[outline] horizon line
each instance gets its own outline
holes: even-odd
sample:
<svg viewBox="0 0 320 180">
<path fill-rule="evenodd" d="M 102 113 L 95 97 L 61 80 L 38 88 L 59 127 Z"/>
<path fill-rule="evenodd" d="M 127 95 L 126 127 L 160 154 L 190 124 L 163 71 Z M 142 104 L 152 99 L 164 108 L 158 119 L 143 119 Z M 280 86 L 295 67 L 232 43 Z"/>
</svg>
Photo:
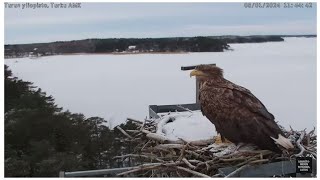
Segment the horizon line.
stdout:
<svg viewBox="0 0 320 180">
<path fill-rule="evenodd" d="M 65 40 L 61 40 L 45 42 L 24 43 L 12 44 L 4 44 L 5 46 L 12 45 L 24 45 L 37 44 L 41 44 L 56 43 L 62 42 L 81 41 L 86 40 L 105 39 L 154 39 L 173 38 L 186 38 L 205 37 L 215 37 L 234 36 L 242 37 L 259 36 L 278 36 L 282 37 L 287 36 L 294 36 L 292 37 L 299 36 L 316 36 L 317 38 L 317 34 L 268 34 L 264 35 L 206 35 L 200 36 L 202 35 L 192 36 L 177 36 L 151 37 L 131 37 L 121 38 L 117 37 L 101 38 L 93 38 L 95 37 L 83 39 Z"/>
</svg>

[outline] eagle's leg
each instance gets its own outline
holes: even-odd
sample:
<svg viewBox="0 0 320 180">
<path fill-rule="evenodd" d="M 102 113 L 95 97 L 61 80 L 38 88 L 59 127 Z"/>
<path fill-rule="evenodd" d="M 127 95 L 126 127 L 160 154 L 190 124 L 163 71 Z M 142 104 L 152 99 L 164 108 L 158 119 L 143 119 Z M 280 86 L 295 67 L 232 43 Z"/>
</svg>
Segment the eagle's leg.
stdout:
<svg viewBox="0 0 320 180">
<path fill-rule="evenodd" d="M 221 139 L 221 143 L 222 141 L 223 143 L 227 140 L 226 139 L 224 136 L 220 135 Z"/>
<path fill-rule="evenodd" d="M 222 144 L 222 138 L 220 134 L 218 134 L 218 135 L 214 137 L 214 143 L 217 144 Z"/>
<path fill-rule="evenodd" d="M 226 144 L 230 144 L 233 142 L 230 141 L 220 134 L 218 135 L 214 138 L 215 142 L 215 144 L 224 144 L 222 143 Z"/>
<path fill-rule="evenodd" d="M 228 139 L 221 135 L 221 141 L 224 143 L 231 144 L 232 142 L 228 140 Z"/>
</svg>

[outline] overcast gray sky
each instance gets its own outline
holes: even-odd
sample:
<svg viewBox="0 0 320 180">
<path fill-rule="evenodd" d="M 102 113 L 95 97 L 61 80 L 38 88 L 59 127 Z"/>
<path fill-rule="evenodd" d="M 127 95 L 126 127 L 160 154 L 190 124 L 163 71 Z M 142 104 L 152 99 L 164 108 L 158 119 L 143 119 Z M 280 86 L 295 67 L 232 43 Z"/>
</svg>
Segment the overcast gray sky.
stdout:
<svg viewBox="0 0 320 180">
<path fill-rule="evenodd" d="M 316 5 L 314 2 L 312 8 L 284 8 L 284 7 L 272 9 L 250 8 L 245 8 L 243 3 L 82 3 L 81 8 L 75 9 L 68 8 L 64 9 L 46 8 L 48 9 L 35 9 L 5 8 L 5 44 L 44 42 L 85 39 L 90 38 L 111 38 L 134 37 L 138 38 L 145 37 L 161 37 L 227 35 L 257 35 L 280 34 L 316 34 Z"/>
</svg>

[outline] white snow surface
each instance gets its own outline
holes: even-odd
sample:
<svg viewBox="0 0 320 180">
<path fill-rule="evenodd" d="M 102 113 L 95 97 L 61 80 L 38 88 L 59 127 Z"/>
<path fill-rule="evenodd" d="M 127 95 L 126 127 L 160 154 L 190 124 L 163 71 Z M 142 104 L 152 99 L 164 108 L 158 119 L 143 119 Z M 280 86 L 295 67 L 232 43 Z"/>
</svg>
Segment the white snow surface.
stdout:
<svg viewBox="0 0 320 180">
<path fill-rule="evenodd" d="M 164 115 L 160 118 L 163 119 L 167 117 L 172 117 L 174 118 L 173 122 L 166 123 L 163 127 L 162 132 L 168 139 L 173 140 L 179 140 L 180 138 L 186 141 L 206 140 L 211 139 L 217 134 L 214 125 L 204 116 L 203 116 L 201 111 L 200 110 L 198 111 L 194 111 L 190 112 L 188 111 L 182 112 L 164 113 L 160 113 Z"/>
<path fill-rule="evenodd" d="M 295 129 L 306 129 L 311 130 L 316 124 L 316 38 L 285 38 L 285 42 L 277 42 L 242 44 L 230 44 L 234 51 L 203 53 L 169 54 L 106 55 L 67 55 L 44 57 L 37 59 L 24 58 L 18 59 L 6 59 L 4 64 L 8 64 L 14 75 L 24 80 L 33 82 L 49 95 L 53 95 L 58 105 L 75 113 L 83 113 L 86 117 L 99 116 L 105 118 L 112 127 L 125 121 L 127 117 L 143 120 L 148 114 L 148 105 L 155 105 L 195 103 L 195 78 L 189 79 L 189 71 L 181 71 L 179 67 L 184 66 L 211 63 L 215 63 L 224 70 L 225 78 L 250 90 L 256 97 L 260 99 L 280 124 L 287 128 L 291 125 Z M 185 137 L 192 129 L 192 135 L 198 138 L 212 136 L 212 127 L 209 122 L 202 120 L 198 122 L 193 119 L 188 119 L 184 121 L 178 119 L 175 126 L 168 124 L 167 131 L 175 130 L 173 136 Z"/>
</svg>

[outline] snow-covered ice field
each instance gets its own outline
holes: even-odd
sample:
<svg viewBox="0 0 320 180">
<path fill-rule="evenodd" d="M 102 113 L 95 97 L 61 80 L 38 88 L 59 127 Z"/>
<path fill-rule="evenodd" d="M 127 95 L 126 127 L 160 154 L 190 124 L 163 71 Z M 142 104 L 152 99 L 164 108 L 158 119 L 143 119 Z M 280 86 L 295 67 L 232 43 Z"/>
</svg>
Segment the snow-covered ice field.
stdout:
<svg viewBox="0 0 320 180">
<path fill-rule="evenodd" d="M 286 38 L 284 42 L 279 42 L 244 44 L 230 44 L 234 51 L 207 53 L 162 54 L 112 55 L 71 55 L 44 57 L 37 59 L 24 58 L 20 59 L 6 59 L 4 64 L 8 64 L 14 75 L 24 80 L 33 82 L 49 95 L 53 95 L 58 105 L 75 113 L 82 113 L 86 116 L 100 116 L 109 121 L 111 126 L 124 122 L 127 117 L 143 120 L 148 114 L 148 105 L 195 103 L 195 79 L 189 77 L 189 71 L 181 71 L 180 66 L 194 65 L 205 63 L 215 63 L 224 69 L 225 77 L 231 81 L 245 87 L 258 97 L 281 124 L 287 128 L 291 125 L 294 129 L 302 129 L 306 128 L 310 130 L 316 125 L 316 38 Z M 191 123 L 194 129 L 198 131 L 211 131 L 212 127 Z"/>
</svg>

